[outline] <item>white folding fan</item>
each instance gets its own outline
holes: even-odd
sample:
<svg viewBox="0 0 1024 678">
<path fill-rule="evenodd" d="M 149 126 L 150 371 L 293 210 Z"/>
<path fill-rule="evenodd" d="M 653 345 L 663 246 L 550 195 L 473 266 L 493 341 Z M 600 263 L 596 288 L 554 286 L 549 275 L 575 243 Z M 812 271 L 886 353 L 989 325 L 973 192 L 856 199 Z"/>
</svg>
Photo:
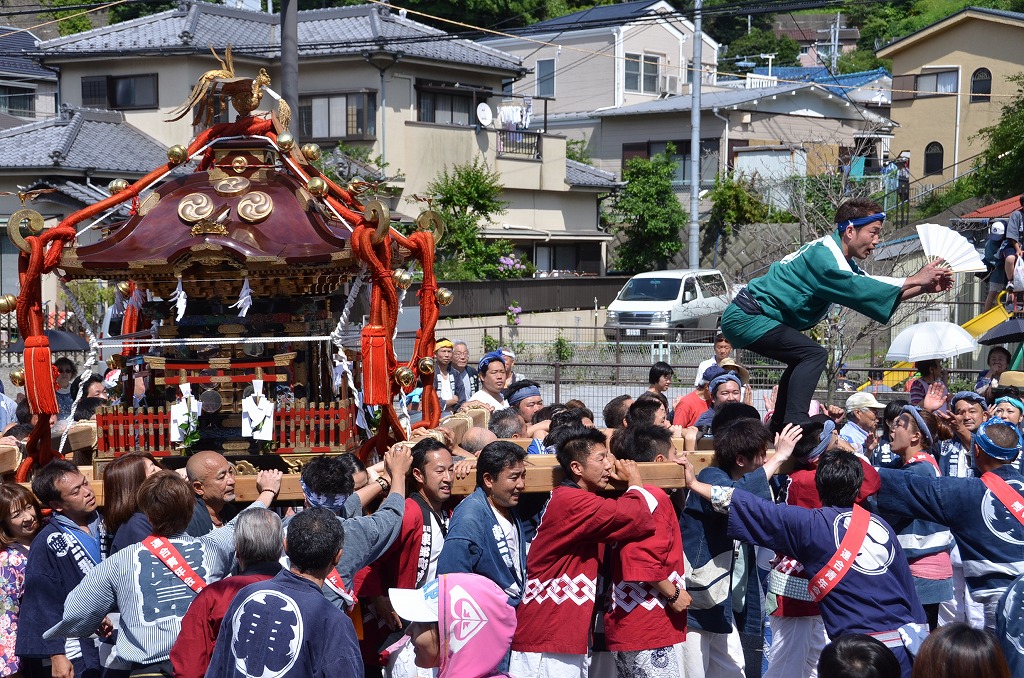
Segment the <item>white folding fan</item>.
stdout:
<svg viewBox="0 0 1024 678">
<path fill-rule="evenodd" d="M 962 235 L 947 227 L 932 223 L 921 224 L 916 227 L 922 244 L 922 249 L 927 257 L 940 259 L 945 261 L 953 272 L 982 272 L 988 270 L 975 247 Z"/>
</svg>

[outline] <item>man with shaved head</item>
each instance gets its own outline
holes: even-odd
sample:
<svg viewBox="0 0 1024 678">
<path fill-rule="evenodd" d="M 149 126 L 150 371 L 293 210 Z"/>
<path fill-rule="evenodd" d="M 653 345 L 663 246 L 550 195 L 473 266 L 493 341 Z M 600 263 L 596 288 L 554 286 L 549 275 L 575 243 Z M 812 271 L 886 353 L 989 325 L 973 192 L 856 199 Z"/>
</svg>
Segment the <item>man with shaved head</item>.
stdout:
<svg viewBox="0 0 1024 678">
<path fill-rule="evenodd" d="M 465 433 L 459 446 L 463 451 L 472 456 L 476 457 L 485 446 L 497 439 L 497 435 L 485 427 L 471 427 Z"/>
<path fill-rule="evenodd" d="M 196 496 L 196 507 L 192 518 L 186 531 L 190 536 L 198 537 L 206 534 L 230 521 L 239 512 L 232 503 L 235 499 L 235 470 L 232 464 L 222 455 L 214 451 L 201 451 L 190 457 L 186 465 L 186 474 Z"/>
</svg>

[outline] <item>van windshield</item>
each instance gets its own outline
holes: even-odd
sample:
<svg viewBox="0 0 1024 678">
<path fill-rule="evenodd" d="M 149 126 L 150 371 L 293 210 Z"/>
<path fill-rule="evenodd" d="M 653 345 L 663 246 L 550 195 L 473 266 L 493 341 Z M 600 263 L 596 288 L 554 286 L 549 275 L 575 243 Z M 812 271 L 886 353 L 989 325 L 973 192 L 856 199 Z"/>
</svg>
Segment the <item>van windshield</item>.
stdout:
<svg viewBox="0 0 1024 678">
<path fill-rule="evenodd" d="M 624 286 L 617 299 L 621 301 L 671 301 L 678 298 L 681 282 L 681 278 L 633 278 Z"/>
</svg>

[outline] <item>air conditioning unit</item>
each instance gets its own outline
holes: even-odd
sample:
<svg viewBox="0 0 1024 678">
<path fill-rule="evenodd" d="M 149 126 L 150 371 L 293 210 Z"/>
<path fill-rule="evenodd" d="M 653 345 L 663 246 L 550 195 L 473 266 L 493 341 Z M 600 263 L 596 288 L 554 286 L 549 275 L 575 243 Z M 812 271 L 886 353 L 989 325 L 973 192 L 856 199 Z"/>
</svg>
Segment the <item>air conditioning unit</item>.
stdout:
<svg viewBox="0 0 1024 678">
<path fill-rule="evenodd" d="M 676 75 L 662 75 L 660 78 L 660 94 L 664 96 L 671 95 L 677 95 L 679 92 L 679 77 Z"/>
</svg>

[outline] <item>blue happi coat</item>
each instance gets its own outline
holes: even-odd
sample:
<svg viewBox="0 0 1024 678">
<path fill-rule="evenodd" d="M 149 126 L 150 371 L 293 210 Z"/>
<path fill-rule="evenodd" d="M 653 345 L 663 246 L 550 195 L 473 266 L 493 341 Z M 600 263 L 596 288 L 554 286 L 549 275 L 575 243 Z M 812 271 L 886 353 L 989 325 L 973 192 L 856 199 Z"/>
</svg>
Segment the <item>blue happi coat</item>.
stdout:
<svg viewBox="0 0 1024 678">
<path fill-rule="evenodd" d="M 492 509 L 482 488 L 478 487 L 472 494 L 461 502 L 454 511 L 437 565 L 438 575 L 452 573 L 475 573 L 486 577 L 502 588 L 509 597 L 509 605 L 517 606 L 521 600 L 523 589 L 522 578 L 526 571 L 526 542 L 522 524 L 517 513 L 513 510 L 513 526 L 519 535 L 519 550 L 518 563 L 513 562 L 511 553 Z"/>
<path fill-rule="evenodd" d="M 56 515 L 34 538 L 26 567 L 24 596 L 22 600 L 16 644 L 16 654 L 20 656 L 48 658 L 53 655 L 65 654 L 76 664 L 76 675 L 87 667 L 99 671 L 99 658 L 94 642 L 88 639 L 43 639 L 43 632 L 62 620 L 66 596 L 99 564 L 95 552 L 90 553 L 58 526 Z M 101 518 L 98 514 L 89 531 L 103 539 Z"/>
<path fill-rule="evenodd" d="M 894 630 L 905 624 L 926 622 L 924 611 L 918 600 L 907 560 L 892 528 L 876 515 L 872 515 L 865 542 L 848 572 L 819 604 L 823 621 L 830 637 L 851 633 L 871 633 Z M 848 508 L 830 507 L 814 509 L 772 503 L 736 489 L 733 495 L 728 517 L 727 533 L 730 538 L 758 544 L 793 557 L 813 576 L 826 566 L 835 554 L 843 537 L 852 511 Z"/>
<path fill-rule="evenodd" d="M 958 543 L 967 585 L 974 600 L 985 603 L 995 603 L 1013 580 L 1024 572 L 1024 526 L 994 496 L 979 478 L 957 478 L 949 477 L 929 478 L 881 469 L 882 488 L 878 496 L 879 510 L 939 523 L 949 528 Z M 1019 493 L 1024 493 L 1024 479 L 1013 463 L 1002 465 L 993 471 Z"/>
<path fill-rule="evenodd" d="M 741 632 L 758 634 L 762 633 L 764 595 L 762 583 L 758 575 L 752 546 L 741 548 L 741 557 L 746 558 L 747 583 L 744 608 L 734 615 L 732 596 L 709 609 L 692 609 L 688 611 L 688 626 L 713 633 L 728 634 L 736 622 Z M 685 510 L 680 514 L 680 526 L 685 556 L 690 568 L 701 568 L 718 555 L 733 550 L 733 540 L 725 535 L 726 516 L 714 511 L 710 503 L 692 492 L 687 498 Z M 707 467 L 700 472 L 698 480 L 716 486 L 743 488 L 757 496 L 768 499 L 772 497 L 767 476 L 762 469 L 755 470 L 734 481 L 728 473 L 717 467 Z"/>
<path fill-rule="evenodd" d="M 892 528 L 877 516 L 872 515 L 865 540 L 845 575 L 819 603 L 823 623 L 831 639 L 850 633 L 890 633 L 910 624 L 926 625 L 926 615 L 917 595 L 907 560 Z M 813 577 L 833 559 L 846 532 L 852 512 L 850 508 L 828 507 L 814 509 L 771 503 L 738 489 L 733 492 L 728 519 L 727 537 L 764 546 L 797 559 Z M 901 647 L 891 648 L 900 662 L 903 676 L 909 678 L 911 663 L 907 651 Z"/>
<path fill-rule="evenodd" d="M 364 669 L 354 628 L 351 619 L 328 601 L 316 584 L 287 570 L 283 570 L 272 579 L 247 586 L 239 591 L 224 617 L 206 678 L 243 678 L 249 676 L 275 676 L 279 678 L 333 678 L 363 676 Z"/>
</svg>

